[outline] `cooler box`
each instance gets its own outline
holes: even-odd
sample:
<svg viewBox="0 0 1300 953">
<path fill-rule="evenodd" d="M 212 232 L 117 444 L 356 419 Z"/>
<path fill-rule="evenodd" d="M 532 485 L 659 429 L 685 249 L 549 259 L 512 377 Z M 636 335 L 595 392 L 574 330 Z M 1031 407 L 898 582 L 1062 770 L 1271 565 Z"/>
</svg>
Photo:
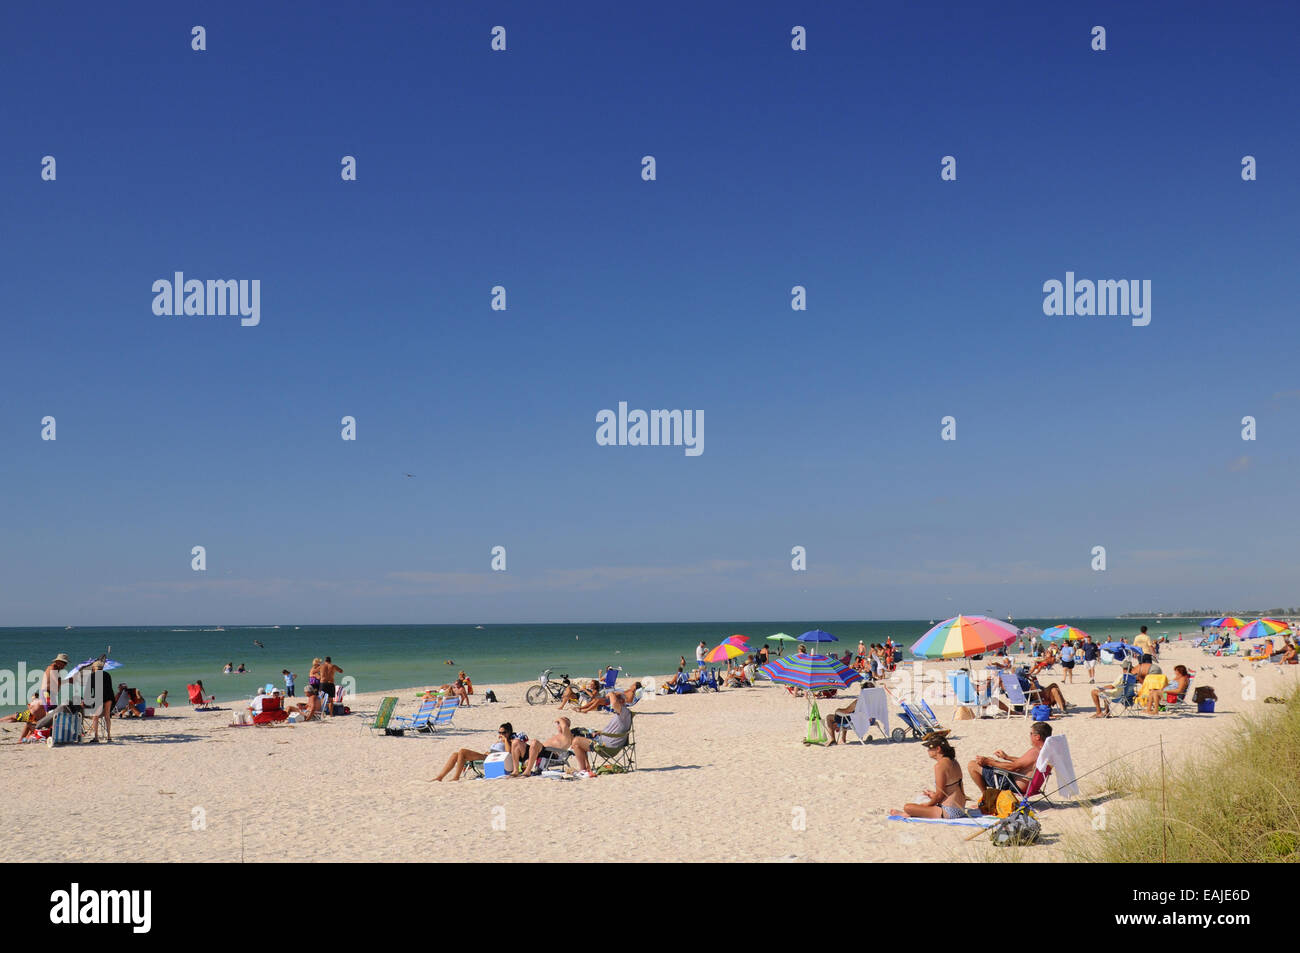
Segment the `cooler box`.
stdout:
<svg viewBox="0 0 1300 953">
<path fill-rule="evenodd" d="M 506 777 L 506 760 L 509 755 L 505 752 L 494 752 L 488 754 L 484 761 L 484 775 L 485 779 L 502 778 Z"/>
<path fill-rule="evenodd" d="M 1215 713 L 1215 699 L 1210 699 L 1206 698 L 1199 702 L 1197 707 L 1198 713 Z"/>
</svg>

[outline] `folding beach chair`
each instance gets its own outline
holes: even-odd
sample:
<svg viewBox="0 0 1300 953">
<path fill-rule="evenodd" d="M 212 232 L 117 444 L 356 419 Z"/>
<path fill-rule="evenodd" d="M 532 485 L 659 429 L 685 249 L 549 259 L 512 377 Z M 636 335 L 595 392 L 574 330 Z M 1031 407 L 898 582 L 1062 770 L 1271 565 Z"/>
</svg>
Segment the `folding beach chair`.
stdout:
<svg viewBox="0 0 1300 953">
<path fill-rule="evenodd" d="M 1157 708 L 1158 713 L 1165 714 L 1169 713 L 1178 714 L 1192 712 L 1196 710 L 1195 706 L 1186 699 L 1191 690 L 1194 676 L 1189 675 L 1187 686 L 1182 693 L 1178 694 L 1173 702 L 1168 701 L 1168 692 L 1161 690 L 1161 699 L 1158 703 Z"/>
<path fill-rule="evenodd" d="M 215 696 L 204 696 L 202 691 L 197 684 L 189 684 L 187 687 L 189 698 L 194 710 L 214 710 L 211 706 L 211 702 L 215 701 Z"/>
<path fill-rule="evenodd" d="M 429 699 L 425 698 L 413 716 L 392 716 L 391 721 L 396 722 L 405 730 L 411 730 L 418 731 L 427 729 L 430 719 L 437 713 L 440 703 L 437 699 Z M 452 699 L 453 704 L 457 703 L 457 699 Z"/>
<path fill-rule="evenodd" d="M 625 738 L 625 744 L 615 748 L 593 742 L 591 746 L 589 764 L 593 774 L 610 773 L 625 773 L 635 770 L 635 737 L 634 732 L 635 716 L 633 713 L 627 733 L 608 735 L 601 733 L 601 737 L 616 738 Z"/>
<path fill-rule="evenodd" d="M 392 718 L 398 701 L 397 696 L 386 696 L 381 699 L 378 710 L 370 722 L 366 726 L 371 732 L 380 731 L 387 729 Z"/>
<path fill-rule="evenodd" d="M 1002 688 L 1002 695 L 1006 700 L 1009 716 L 1016 706 L 1021 706 L 1025 718 L 1029 717 L 1033 705 L 1041 703 L 1041 691 L 1037 689 L 1025 690 L 1021 684 L 1017 673 L 1012 671 L 1001 671 L 999 675 Z"/>
<path fill-rule="evenodd" d="M 605 692 L 614 690 L 621 668 L 607 667 L 602 675 L 598 675 L 597 678 L 600 683 L 600 691 Z"/>
<path fill-rule="evenodd" d="M 1029 804 L 1032 799 L 1037 798 L 1049 806 L 1057 806 L 1050 799 L 1046 790 L 1046 782 L 1052 770 L 1050 765 L 1043 771 L 1036 769 L 1027 774 L 1017 773 L 1004 769 L 990 768 L 994 779 L 994 789 L 998 791 L 1010 791 L 1017 799 L 1020 804 Z M 1019 789 L 1018 781 L 1028 781 L 1027 786 L 1023 792 Z"/>
<path fill-rule="evenodd" d="M 970 674 L 964 670 L 948 672 L 948 678 L 952 688 L 956 705 L 972 708 L 978 717 L 985 717 L 987 707 L 993 706 L 991 680 L 987 682 L 984 691 L 977 691 L 972 684 Z"/>
<path fill-rule="evenodd" d="M 1106 707 L 1108 713 L 1112 705 L 1118 706 L 1120 715 L 1128 714 L 1136 704 L 1136 691 L 1137 685 L 1136 676 L 1131 673 L 1127 673 L 1122 676 L 1122 682 L 1119 695 L 1114 699 L 1102 693 L 1101 698 Z"/>
<path fill-rule="evenodd" d="M 423 728 L 416 727 L 417 733 L 427 733 L 431 735 L 441 730 L 445 730 L 451 723 L 459 707 L 459 699 L 451 698 L 442 701 L 438 706 L 433 716 Z"/>
<path fill-rule="evenodd" d="M 253 725 L 267 725 L 281 722 L 288 718 L 288 712 L 284 711 L 282 699 L 278 697 L 267 697 L 262 699 L 261 710 L 253 714 Z"/>
</svg>

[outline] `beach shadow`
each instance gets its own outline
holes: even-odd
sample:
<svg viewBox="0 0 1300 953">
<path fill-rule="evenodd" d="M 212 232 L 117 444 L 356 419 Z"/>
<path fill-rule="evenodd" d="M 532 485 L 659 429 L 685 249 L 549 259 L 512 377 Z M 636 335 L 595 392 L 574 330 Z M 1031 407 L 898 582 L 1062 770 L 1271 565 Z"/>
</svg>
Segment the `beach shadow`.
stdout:
<svg viewBox="0 0 1300 953">
<path fill-rule="evenodd" d="M 118 744 L 145 744 L 164 743 L 162 744 L 193 742 L 202 739 L 198 735 L 183 733 L 161 733 L 157 734 L 116 737 L 111 747 Z"/>
<path fill-rule="evenodd" d="M 699 770 L 703 767 L 699 765 L 677 765 L 673 766 L 668 766 L 652 768 L 643 768 L 638 766 L 635 773 L 663 772 L 685 770 Z"/>
</svg>

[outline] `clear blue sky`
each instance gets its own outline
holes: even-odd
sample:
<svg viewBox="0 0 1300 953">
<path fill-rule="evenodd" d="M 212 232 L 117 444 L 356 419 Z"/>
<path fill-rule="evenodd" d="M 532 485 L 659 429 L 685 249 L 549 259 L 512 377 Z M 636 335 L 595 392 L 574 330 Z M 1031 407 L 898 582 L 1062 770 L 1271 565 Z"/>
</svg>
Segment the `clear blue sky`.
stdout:
<svg viewBox="0 0 1300 953">
<path fill-rule="evenodd" d="M 0 625 L 939 617 L 953 611 L 1082 616 L 1161 606 L 1297 603 L 1299 389 L 1296 302 L 1300 94 L 1294 4 L 808 4 L 326 4 L 289 13 L 264 3 L 148 3 L 114 7 L 9 5 L 3 14 L 0 212 L 5 267 L 0 395 Z M 705 410 L 705 453 L 595 445 L 595 414 L 623 399 L 633 407 Z M 1042 282 L 1077 275 L 1153 281 L 1152 322 L 1044 316 Z M 180 270 L 189 277 L 261 279 L 262 321 L 153 315 L 151 284 Z M 489 572 L 489 549 L 507 546 L 508 572 Z M 808 287 L 809 311 L 790 311 L 792 285 Z M 940 182 L 940 156 L 957 157 L 958 181 Z M 341 156 L 357 156 L 359 181 L 340 181 Z M 190 547 L 207 546 L 208 572 L 190 571 Z M 808 572 L 790 571 L 791 546 L 807 546 Z M 809 51 L 790 51 L 792 25 L 807 27 Z M 494 25 L 507 27 L 508 53 L 488 49 Z M 488 308 L 494 284 L 508 288 L 508 312 Z M 1258 157 L 1259 181 L 1240 180 L 1244 154 Z M 358 419 L 356 443 L 338 438 L 343 414 Z M 941 416 L 957 417 L 958 440 L 939 440 Z M 207 52 L 190 51 L 192 25 L 207 27 Z M 58 181 L 40 181 L 40 158 L 56 156 Z M 1089 570 L 1092 546 L 1107 547 L 1107 572 Z M 1089 49 L 1093 24 L 1107 27 L 1107 52 Z M 57 442 L 39 440 L 45 414 L 58 418 Z M 644 154 L 658 158 L 658 181 L 640 180 Z M 1244 415 L 1258 418 L 1259 440 L 1240 440 Z"/>
</svg>

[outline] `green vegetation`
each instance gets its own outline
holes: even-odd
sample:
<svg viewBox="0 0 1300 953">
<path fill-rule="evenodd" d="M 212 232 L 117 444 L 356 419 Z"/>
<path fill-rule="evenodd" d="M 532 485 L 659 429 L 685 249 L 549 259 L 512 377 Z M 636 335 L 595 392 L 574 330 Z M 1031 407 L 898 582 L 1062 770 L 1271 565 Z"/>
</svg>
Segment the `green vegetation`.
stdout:
<svg viewBox="0 0 1300 953">
<path fill-rule="evenodd" d="M 1300 708 L 1300 690 L 1275 711 L 1258 720 L 1248 720 L 1228 737 L 1211 745 L 1201 757 L 1182 763 L 1166 763 L 1163 787 L 1159 769 L 1150 775 L 1117 777 L 1117 788 L 1136 799 L 1136 804 L 1111 809 L 1105 830 L 1081 836 L 1068 848 L 1072 860 L 1110 863 L 1167 861 L 1172 862 L 1300 862 Z"/>
</svg>

